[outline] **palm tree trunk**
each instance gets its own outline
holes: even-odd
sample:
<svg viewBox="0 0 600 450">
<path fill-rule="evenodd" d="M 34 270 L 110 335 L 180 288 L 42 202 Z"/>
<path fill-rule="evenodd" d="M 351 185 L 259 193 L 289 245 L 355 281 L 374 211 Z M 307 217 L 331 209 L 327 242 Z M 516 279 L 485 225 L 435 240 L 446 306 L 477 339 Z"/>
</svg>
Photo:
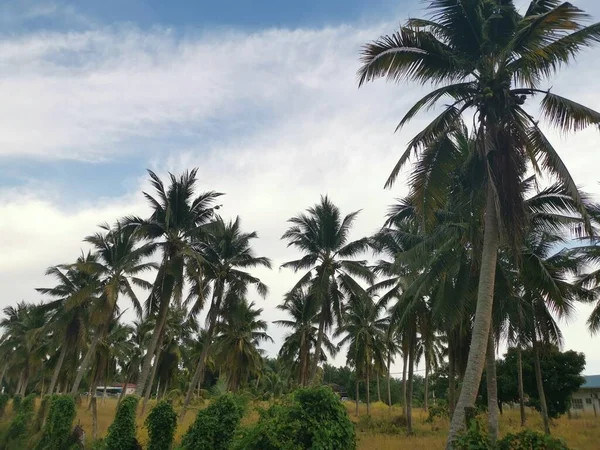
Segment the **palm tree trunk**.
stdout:
<svg viewBox="0 0 600 450">
<path fill-rule="evenodd" d="M 535 330 L 534 335 L 532 341 L 533 344 L 534 362 L 536 381 L 539 399 L 542 418 L 543 419 L 544 431 L 547 435 L 550 435 L 549 419 L 547 406 L 543 384 L 539 354 L 539 348 L 537 340 L 535 336 Z"/>
<path fill-rule="evenodd" d="M 23 382 L 24 377 L 24 373 L 25 369 L 23 368 L 19 376 L 19 381 L 18 379 L 17 387 L 15 393 L 16 395 L 20 395 L 21 390 Z"/>
<path fill-rule="evenodd" d="M 88 409 L 91 409 L 92 415 L 92 436 L 93 440 L 98 440 L 98 429 L 97 406 L 97 397 L 96 395 L 98 379 L 98 373 L 95 373 L 92 382 L 90 386 L 90 395 L 91 395 L 89 407 Z"/>
<path fill-rule="evenodd" d="M 158 399 L 156 400 L 160 400 L 166 395 L 169 383 L 167 380 L 164 384 L 164 386 L 160 395 Z"/>
<path fill-rule="evenodd" d="M 448 363 L 449 367 L 448 378 L 449 385 L 448 392 L 449 413 L 453 414 L 455 406 L 456 396 L 455 371 L 455 362 L 452 342 L 449 338 L 448 349 Z"/>
<path fill-rule="evenodd" d="M 3 392 L 2 383 L 8 368 L 8 363 L 4 364 L 2 371 L 0 374 L 0 393 L 2 393 Z"/>
<path fill-rule="evenodd" d="M 376 371 L 376 382 L 378 398 L 378 402 L 381 402 L 381 398 L 380 383 L 380 376 L 379 371 Z"/>
<path fill-rule="evenodd" d="M 390 413 L 391 411 L 392 406 L 391 395 L 391 353 L 388 353 L 387 375 L 387 392 L 388 402 Z"/>
<path fill-rule="evenodd" d="M 152 372 L 145 391 L 143 404 L 140 412 L 140 416 L 143 416 L 148 401 L 151 395 L 151 393 L 158 366 L 159 366 L 159 359 L 161 355 L 161 350 L 162 344 L 156 347 L 156 353 L 153 366 L 152 368 Z"/>
<path fill-rule="evenodd" d="M 92 356 L 95 352 L 96 346 L 99 341 L 101 336 L 100 331 L 94 337 L 91 344 L 86 353 L 78 369 L 70 394 L 75 395 L 78 393 L 79 387 L 82 380 L 84 374 L 87 370 L 91 360 Z"/>
<path fill-rule="evenodd" d="M 369 369 L 369 361 L 367 361 L 366 370 L 366 397 L 367 413 L 367 417 L 370 417 L 370 390 Z"/>
<path fill-rule="evenodd" d="M 149 343 L 137 384 L 135 394 L 140 397 L 144 394 L 144 390 L 152 369 L 152 363 L 158 344 L 163 332 L 167 318 L 171 296 L 174 284 L 174 278 L 170 275 L 166 275 L 161 294 L 160 306 L 155 326 L 151 339 Z"/>
<path fill-rule="evenodd" d="M 425 361 L 425 368 L 424 389 L 424 409 L 427 413 L 428 410 L 429 392 L 429 377 L 430 365 L 429 360 L 426 356 Z"/>
<path fill-rule="evenodd" d="M 521 426 L 524 427 L 526 422 L 525 410 L 524 399 L 523 374 L 522 363 L 522 354 L 521 347 L 520 344 L 517 348 L 518 360 L 517 359 L 518 369 L 518 384 L 519 398 L 520 414 Z"/>
<path fill-rule="evenodd" d="M 408 385 L 407 394 L 406 411 L 407 431 L 408 435 L 413 433 L 412 420 L 412 407 L 413 385 L 414 364 L 415 354 L 416 335 L 416 331 L 411 330 L 410 332 L 411 334 L 409 338 L 408 373 Z"/>
<path fill-rule="evenodd" d="M 27 372 L 28 371 L 26 371 L 21 389 L 20 395 L 23 397 L 25 397 L 26 396 L 28 384 L 29 376 Z"/>
<path fill-rule="evenodd" d="M 133 373 L 130 373 L 127 378 L 126 377 L 125 383 L 122 388 L 122 390 L 119 396 L 118 403 L 120 403 L 125 395 L 127 387 L 130 383 L 133 378 Z"/>
<path fill-rule="evenodd" d="M 97 405 L 97 399 L 95 395 L 91 398 L 91 405 L 90 403 L 92 414 L 92 438 L 95 442 L 98 438 L 98 426 Z"/>
<path fill-rule="evenodd" d="M 67 345 L 63 344 L 60 351 L 59 358 L 55 367 L 49 388 L 49 393 L 52 394 L 56 385 L 63 363 L 67 350 Z"/>
<path fill-rule="evenodd" d="M 214 332 L 216 317 L 211 322 L 208 329 L 205 344 L 203 347 L 194 376 L 191 382 L 186 395 L 183 406 L 180 413 L 179 421 L 182 421 L 184 417 L 188 406 L 192 398 L 193 392 L 196 386 L 200 385 L 202 383 L 204 376 L 206 362 L 211 344 Z"/>
<path fill-rule="evenodd" d="M 487 196 L 484 231 L 484 238 L 479 279 L 477 301 L 469 354 L 465 374 L 457 404 L 452 417 L 446 448 L 451 449 L 453 442 L 460 431 L 465 429 L 465 408 L 473 407 L 477 396 L 484 366 L 487 349 L 487 343 L 490 330 L 492 312 L 499 233 L 495 202 L 495 194 L 492 188 L 491 180 L 488 180 Z"/>
<path fill-rule="evenodd" d="M 320 320 L 317 337 L 317 339 L 314 357 L 312 364 L 309 381 L 310 384 L 313 384 L 315 381 L 317 370 L 321 355 L 321 349 L 324 335 L 325 317 L 323 316 Z"/>
<path fill-rule="evenodd" d="M 359 382 L 358 369 L 356 372 L 356 396 L 355 401 L 356 405 L 356 410 L 355 412 L 357 418 L 359 415 Z"/>
<path fill-rule="evenodd" d="M 492 331 L 490 330 L 488 341 L 488 344 L 486 360 L 486 379 L 488 402 L 488 436 L 494 446 L 498 438 L 499 430 L 498 403 L 497 394 L 497 386 L 496 367 L 495 356 L 494 339 Z"/>
<path fill-rule="evenodd" d="M 407 387 L 406 376 L 407 372 L 408 356 L 408 352 L 405 352 L 403 356 L 403 370 L 402 375 L 403 397 L 403 413 L 406 418 L 407 415 Z"/>
</svg>

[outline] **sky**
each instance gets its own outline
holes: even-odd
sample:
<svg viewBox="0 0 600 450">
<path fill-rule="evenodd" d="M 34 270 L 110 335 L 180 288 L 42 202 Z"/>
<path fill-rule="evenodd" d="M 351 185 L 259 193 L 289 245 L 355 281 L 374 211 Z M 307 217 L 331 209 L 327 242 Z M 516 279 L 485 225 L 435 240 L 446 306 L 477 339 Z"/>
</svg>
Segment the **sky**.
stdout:
<svg viewBox="0 0 600 450">
<path fill-rule="evenodd" d="M 424 4 L 414 1 L 309 0 L 302 2 L 259 0 L 184 1 L 132 0 L 26 1 L 1 2 L 0 9 L 0 294 L 0 308 L 22 300 L 33 302 L 43 300 L 33 288 L 53 285 L 43 274 L 48 266 L 73 261 L 85 247 L 81 240 L 103 222 L 112 223 L 124 214 L 147 214 L 149 210 L 141 191 L 150 189 L 145 170 L 150 168 L 162 176 L 198 166 L 199 189 L 225 192 L 221 214 L 228 219 L 240 215 L 245 231 L 257 231 L 256 253 L 272 258 L 274 269 L 254 271 L 271 289 L 265 301 L 253 295 L 268 322 L 285 317 L 275 308 L 299 275 L 278 266 L 299 255 L 279 239 L 286 228 L 286 220 L 317 202 L 321 194 L 328 194 L 345 214 L 361 209 L 352 237 L 369 236 L 380 226 L 388 206 L 407 192 L 405 172 L 391 190 L 383 190 L 384 181 L 407 143 L 436 111 L 421 115 L 399 133 L 393 132 L 401 116 L 427 89 L 410 84 L 390 85 L 381 80 L 358 89 L 356 74 L 361 45 L 395 29 L 406 18 L 424 15 Z M 590 129 L 573 136 L 548 133 L 579 185 L 600 199 L 598 143 L 600 134 Z M 561 72 L 550 84 L 553 91 L 600 110 L 598 49 L 584 54 L 577 64 Z M 564 327 L 565 347 L 587 354 L 586 374 L 600 374 L 598 337 L 590 337 L 584 325 L 591 308 L 583 305 Z M 265 347 L 272 356 L 276 353 L 286 332 L 270 323 L 269 332 L 276 342 Z M 575 3 L 600 19 L 600 5 L 593 0 L 580 0 Z M 342 352 L 333 362 L 342 365 L 346 356 Z"/>
</svg>

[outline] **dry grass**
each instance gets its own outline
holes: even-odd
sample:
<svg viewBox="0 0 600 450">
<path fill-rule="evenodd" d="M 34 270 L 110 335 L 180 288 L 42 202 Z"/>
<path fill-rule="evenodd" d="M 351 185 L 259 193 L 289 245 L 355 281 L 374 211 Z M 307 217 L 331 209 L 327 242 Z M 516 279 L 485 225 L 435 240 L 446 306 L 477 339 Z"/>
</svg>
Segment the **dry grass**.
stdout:
<svg viewBox="0 0 600 450">
<path fill-rule="evenodd" d="M 413 419 L 414 435 L 410 436 L 402 435 L 386 435 L 378 433 L 362 432 L 358 433 L 358 450 L 431 450 L 444 448 L 449 424 L 447 420 L 438 419 L 432 424 L 424 422 L 427 416 L 421 408 L 413 411 Z M 574 450 L 595 450 L 600 448 L 600 418 L 595 418 L 593 414 L 570 418 L 564 416 L 554 421 L 551 432 L 554 436 L 562 439 Z M 513 410 L 506 408 L 501 418 L 500 430 L 502 435 L 520 431 L 520 424 L 518 408 Z M 382 420 L 390 418 L 389 408 L 384 403 L 376 403 L 371 406 L 371 414 L 373 418 Z M 531 409 L 527 411 L 527 428 L 542 432 L 543 428 L 540 415 Z M 356 422 L 355 411 L 355 403 L 349 401 L 346 406 L 352 420 Z M 392 418 L 399 417 L 402 413 L 400 408 L 392 408 Z M 358 406 L 360 415 L 366 415 L 366 405 L 362 404 Z"/>
<path fill-rule="evenodd" d="M 393 434 L 385 434 L 369 431 L 358 431 L 358 450 L 429 450 L 440 449 L 444 447 L 448 424 L 447 420 L 438 419 L 432 424 L 425 422 L 426 414 L 422 409 L 414 409 L 414 435 L 407 436 L 403 433 Z M 569 418 L 565 416 L 553 422 L 552 434 L 563 439 L 573 450 L 594 450 L 600 448 L 600 419 L 591 415 Z M 100 436 L 104 436 L 114 417 L 117 403 L 115 399 L 107 399 L 98 401 L 98 420 Z M 388 407 L 382 403 L 374 403 L 371 407 L 371 417 L 377 421 L 389 421 L 398 419 L 402 414 L 401 409 L 394 407 L 390 413 Z M 501 418 L 501 434 L 520 431 L 518 410 L 506 409 Z M 80 423 L 85 430 L 89 440 L 91 436 L 91 414 L 88 410 L 86 402 L 78 407 L 76 422 Z M 189 411 L 181 426 L 177 430 L 175 440 L 179 441 L 194 419 L 197 411 L 205 405 L 199 405 Z M 138 418 L 138 437 L 143 446 L 148 441 L 147 429 L 143 425 L 148 412 L 154 406 L 154 402 L 150 402 L 144 415 Z M 534 411 L 527 411 L 527 426 L 532 429 L 542 431 L 541 417 Z M 242 420 L 245 426 L 258 420 L 257 407 L 266 407 L 266 403 L 256 403 Z M 353 422 L 360 420 L 355 416 L 355 403 L 346 401 L 345 405 Z M 360 416 L 366 416 L 366 405 L 362 404 L 358 406 Z M 8 420 L 11 415 L 9 404 L 4 419 Z"/>
</svg>

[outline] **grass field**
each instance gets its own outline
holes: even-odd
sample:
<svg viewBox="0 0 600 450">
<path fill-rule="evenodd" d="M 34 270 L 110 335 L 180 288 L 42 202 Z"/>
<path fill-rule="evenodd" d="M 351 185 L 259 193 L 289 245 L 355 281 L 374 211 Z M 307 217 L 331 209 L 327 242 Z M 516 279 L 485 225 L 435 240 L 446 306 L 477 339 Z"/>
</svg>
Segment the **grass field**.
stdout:
<svg viewBox="0 0 600 450">
<path fill-rule="evenodd" d="M 398 422 L 402 415 L 401 409 L 393 407 L 391 413 L 384 403 L 374 403 L 371 407 L 372 423 L 365 423 L 366 407 L 363 403 L 359 406 L 360 418 L 355 417 L 355 403 L 346 401 L 345 405 L 353 422 L 357 423 L 358 450 L 430 450 L 443 448 L 448 427 L 448 420 L 438 419 L 432 424 L 425 422 L 426 414 L 422 409 L 414 409 L 414 434 L 408 437 L 403 429 L 395 429 L 389 425 Z M 595 450 L 600 448 L 600 418 L 589 415 L 570 418 L 564 416 L 554 421 L 552 427 L 553 436 L 562 438 L 573 450 Z M 115 415 L 117 400 L 107 399 L 98 402 L 98 415 L 99 435 L 104 436 Z M 520 430 L 518 409 L 506 409 L 501 417 L 501 435 Z M 88 439 L 91 439 L 92 424 L 91 415 L 85 402 L 78 408 L 75 422 L 81 424 L 86 432 Z M 540 416 L 534 411 L 527 411 L 527 427 L 539 431 L 543 430 Z M 138 438 L 143 445 L 147 443 L 148 435 L 144 425 L 145 416 L 154 404 L 151 402 L 144 416 L 138 418 Z M 177 431 L 175 440 L 180 441 L 182 435 L 193 421 L 197 408 L 188 412 L 184 421 Z M 257 408 L 267 406 L 267 403 L 257 403 L 251 407 L 243 420 L 243 424 L 249 424 L 257 420 L 258 416 Z M 3 421 L 7 421 L 12 416 L 9 405 Z M 384 428 L 386 432 L 379 431 Z"/>
</svg>

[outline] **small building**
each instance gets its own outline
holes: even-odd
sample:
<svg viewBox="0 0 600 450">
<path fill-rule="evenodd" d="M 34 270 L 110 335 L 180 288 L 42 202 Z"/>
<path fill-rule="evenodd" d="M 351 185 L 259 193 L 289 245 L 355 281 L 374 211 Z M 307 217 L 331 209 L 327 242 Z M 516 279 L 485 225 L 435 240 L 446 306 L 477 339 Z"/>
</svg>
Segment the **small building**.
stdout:
<svg viewBox="0 0 600 450">
<path fill-rule="evenodd" d="M 96 389 L 96 397 L 102 397 L 106 393 L 106 397 L 116 397 L 120 396 L 124 388 L 125 390 L 125 395 L 130 395 L 135 393 L 136 388 L 136 384 L 117 384 L 110 386 L 98 386 Z"/>
<path fill-rule="evenodd" d="M 341 399 L 346 400 L 348 399 L 348 395 L 344 387 L 340 385 L 332 383 L 327 384 L 333 391 L 333 392 L 337 394 Z"/>
<path fill-rule="evenodd" d="M 600 414 L 600 375 L 593 375 L 591 376 L 584 376 L 585 382 L 575 394 L 573 394 L 571 401 L 571 412 L 576 413 L 589 413 Z"/>
</svg>

